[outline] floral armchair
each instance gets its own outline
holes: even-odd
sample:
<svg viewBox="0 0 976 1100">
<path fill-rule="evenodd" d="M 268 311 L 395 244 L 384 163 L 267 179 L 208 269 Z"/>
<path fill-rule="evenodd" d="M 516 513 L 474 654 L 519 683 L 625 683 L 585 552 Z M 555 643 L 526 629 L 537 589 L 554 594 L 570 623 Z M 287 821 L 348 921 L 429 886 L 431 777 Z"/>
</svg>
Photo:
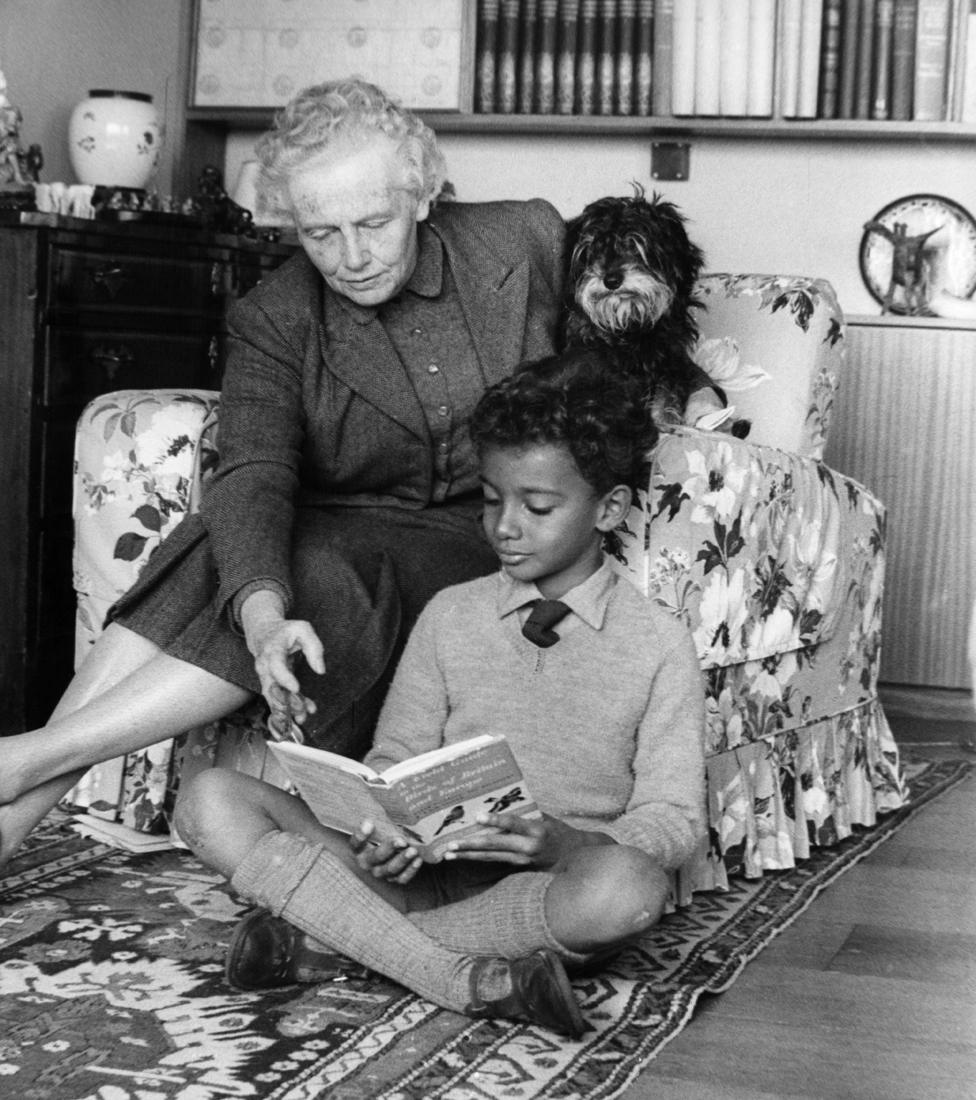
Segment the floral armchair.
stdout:
<svg viewBox="0 0 976 1100">
<path fill-rule="evenodd" d="M 624 527 L 615 566 L 648 596 L 688 623 L 695 637 L 706 685 L 709 837 L 677 880 L 677 897 L 684 901 L 693 890 L 722 887 L 733 872 L 756 876 L 806 857 L 812 845 L 830 845 L 906 799 L 896 748 L 877 696 L 885 522 L 884 508 L 865 488 L 821 463 L 833 402 L 844 363 L 844 321 L 830 285 L 818 279 L 748 275 L 709 275 L 700 282 L 705 311 L 697 357 L 752 426 L 747 440 L 688 428 L 663 436 L 654 452 L 650 484 Z M 215 460 L 213 434 L 219 395 L 208 391 L 147 390 L 114 392 L 92 402 L 80 418 L 77 437 L 75 494 L 78 661 L 98 635 L 107 607 L 130 584 L 153 547 L 194 503 L 197 487 Z M 255 704 L 227 720 L 93 769 L 68 798 L 95 813 L 147 831 L 165 831 L 177 782 L 187 773 L 219 762 L 285 784 L 264 747 L 262 706 Z"/>
</svg>

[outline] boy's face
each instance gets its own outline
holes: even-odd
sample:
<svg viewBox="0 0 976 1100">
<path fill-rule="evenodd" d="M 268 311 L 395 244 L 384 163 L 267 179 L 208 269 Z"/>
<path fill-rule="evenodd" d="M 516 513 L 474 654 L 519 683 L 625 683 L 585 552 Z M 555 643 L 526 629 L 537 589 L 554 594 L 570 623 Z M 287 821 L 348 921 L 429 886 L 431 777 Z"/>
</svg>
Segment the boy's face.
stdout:
<svg viewBox="0 0 976 1100">
<path fill-rule="evenodd" d="M 597 570 L 602 562 L 601 535 L 622 520 L 630 502 L 630 492 L 622 485 L 601 496 L 581 475 L 568 449 L 556 444 L 531 444 L 524 447 L 488 447 L 481 455 L 481 477 L 484 494 L 484 529 L 506 573 L 517 579 L 535 583 L 546 599 L 558 599 Z"/>
</svg>

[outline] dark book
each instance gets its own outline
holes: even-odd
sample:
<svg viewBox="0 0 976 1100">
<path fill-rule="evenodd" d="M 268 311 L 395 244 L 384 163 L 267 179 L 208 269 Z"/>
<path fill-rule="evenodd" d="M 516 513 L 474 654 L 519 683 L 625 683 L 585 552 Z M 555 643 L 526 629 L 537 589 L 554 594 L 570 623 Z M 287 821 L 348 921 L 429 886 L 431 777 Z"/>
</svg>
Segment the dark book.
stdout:
<svg viewBox="0 0 976 1100">
<path fill-rule="evenodd" d="M 596 92 L 595 113 L 599 115 L 612 115 L 614 110 L 614 93 L 616 69 L 617 11 L 617 0 L 598 0 L 598 37 L 596 67 Z"/>
<path fill-rule="evenodd" d="M 596 94 L 596 63 L 598 39 L 598 0 L 581 0 L 577 30 L 576 86 L 576 113 L 583 115 L 591 115 L 595 112 Z"/>
<path fill-rule="evenodd" d="M 555 71 L 557 40 L 558 0 L 539 0 L 539 18 L 537 28 L 537 43 L 535 77 L 536 112 L 540 114 L 553 114 L 555 106 Z"/>
<path fill-rule="evenodd" d="M 894 0 L 892 39 L 892 63 L 889 119 L 897 120 L 907 120 L 912 118 L 913 106 L 918 0 Z"/>
<path fill-rule="evenodd" d="M 818 117 L 825 119 L 837 118 L 840 76 L 842 8 L 841 0 L 824 0 L 822 15 L 823 24 L 821 38 Z"/>
<path fill-rule="evenodd" d="M 518 64 L 520 0 L 500 0 L 500 10 L 495 102 L 495 110 L 499 113 L 515 113 L 517 102 L 517 70 Z"/>
<path fill-rule="evenodd" d="M 618 0 L 615 78 L 615 113 L 620 116 L 626 116 L 634 113 L 635 82 L 634 77 L 636 30 L 636 0 Z"/>
<path fill-rule="evenodd" d="M 653 15 L 653 0 L 637 0 L 636 9 L 636 22 L 634 48 L 634 114 L 642 116 L 651 115 L 652 107 Z"/>
<path fill-rule="evenodd" d="M 481 113 L 495 113 L 495 90 L 497 70 L 499 17 L 500 7 L 499 0 L 478 0 L 477 16 L 476 75 L 475 98 L 476 110 Z"/>
<path fill-rule="evenodd" d="M 518 89 L 517 112 L 523 114 L 531 114 L 534 108 L 535 92 L 536 40 L 536 27 L 538 15 L 538 0 L 521 0 L 520 11 L 520 30 L 518 72 Z"/>
<path fill-rule="evenodd" d="M 522 772 L 504 736 L 483 735 L 427 752 L 393 765 L 380 773 L 356 760 L 303 744 L 269 741 L 268 746 L 319 822 L 342 833 L 352 833 L 367 818 L 374 824 L 377 841 L 402 836 L 414 845 L 425 862 L 439 862 L 451 842 L 486 831 L 476 818 L 481 813 L 507 813 L 537 818 L 541 815 L 525 784 Z"/>
<path fill-rule="evenodd" d="M 917 121 L 945 121 L 948 117 L 948 78 L 952 37 L 951 31 L 953 14 L 951 0 L 919 0 L 916 29 L 915 73 L 913 101 L 913 118 Z"/>
<path fill-rule="evenodd" d="M 536 114 L 550 114 L 556 110 L 556 28 L 559 12 L 559 0 L 539 0 L 539 21 L 536 27 Z"/>
<path fill-rule="evenodd" d="M 673 44 L 673 24 L 674 0 L 654 0 L 653 44 L 652 67 L 652 112 L 654 116 L 667 117 L 672 116 Z"/>
<path fill-rule="evenodd" d="M 872 75 L 871 118 L 882 121 L 889 119 L 891 107 L 891 83 L 894 12 L 894 0 L 876 0 L 873 46 Z"/>
<path fill-rule="evenodd" d="M 836 118 L 844 119 L 853 119 L 855 115 L 860 10 L 858 0 L 842 0 L 842 13 L 840 39 L 840 78 Z"/>
<path fill-rule="evenodd" d="M 578 17 L 580 0 L 558 0 L 556 67 L 555 78 L 555 109 L 558 114 L 573 114 L 575 105 L 575 72 L 576 68 Z"/>
<path fill-rule="evenodd" d="M 858 44 L 857 50 L 855 98 L 855 110 L 854 117 L 858 119 L 868 119 L 872 118 L 873 92 L 873 70 L 875 19 L 876 0 L 860 0 L 859 9 Z"/>
</svg>

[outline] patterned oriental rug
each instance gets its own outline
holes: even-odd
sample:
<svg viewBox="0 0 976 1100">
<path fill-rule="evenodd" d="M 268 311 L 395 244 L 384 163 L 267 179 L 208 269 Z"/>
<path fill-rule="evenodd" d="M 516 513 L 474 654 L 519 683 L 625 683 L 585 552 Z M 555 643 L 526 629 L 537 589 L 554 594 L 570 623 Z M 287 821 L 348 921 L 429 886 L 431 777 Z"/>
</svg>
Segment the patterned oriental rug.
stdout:
<svg viewBox="0 0 976 1100">
<path fill-rule="evenodd" d="M 591 1100 L 616 1098 L 646 1063 L 689 1021 L 700 995 L 727 989 L 747 962 L 804 910 L 818 893 L 892 834 L 914 811 L 965 777 L 969 763 L 949 761 L 908 767 L 913 802 L 832 849 L 822 849 L 799 869 L 734 882 L 728 893 L 697 894 L 693 906 L 666 917 L 653 933 L 598 975 L 578 979 L 574 986 L 591 1029 L 580 1043 L 559 1039 L 540 1029 L 500 1022 L 478 1022 L 444 1011 L 354 964 L 338 960 L 332 981 L 262 994 L 235 994 L 224 985 L 223 962 L 228 935 L 244 909 L 211 872 L 184 851 L 135 855 L 77 836 L 62 813 L 48 820 L 0 881 L 0 1096 L 29 1100 L 206 1100 L 231 1097 L 283 1100 L 488 1100 Z"/>
</svg>

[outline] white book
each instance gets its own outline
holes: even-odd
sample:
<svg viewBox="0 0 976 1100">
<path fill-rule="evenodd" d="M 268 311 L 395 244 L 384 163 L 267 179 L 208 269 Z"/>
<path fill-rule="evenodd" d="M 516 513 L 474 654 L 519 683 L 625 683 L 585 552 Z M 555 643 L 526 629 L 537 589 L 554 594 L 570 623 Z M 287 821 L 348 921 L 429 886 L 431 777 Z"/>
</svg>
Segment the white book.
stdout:
<svg viewBox="0 0 976 1100">
<path fill-rule="evenodd" d="M 749 67 L 747 105 L 747 114 L 751 117 L 770 117 L 773 109 L 776 28 L 776 0 L 749 0 Z"/>
<path fill-rule="evenodd" d="M 697 9 L 695 57 L 694 110 L 695 116 L 718 116 L 720 112 L 720 89 L 722 46 L 722 0 L 697 0 Z"/>
<path fill-rule="evenodd" d="M 438 748 L 398 763 L 380 773 L 359 761 L 303 744 L 286 741 L 267 743 L 308 806 L 323 825 L 350 834 L 367 818 L 374 824 L 377 839 L 402 837 L 414 845 L 425 862 L 439 862 L 447 845 L 463 837 L 483 832 L 485 827 L 476 821 L 479 813 L 505 813 L 528 817 L 541 816 L 505 737 L 485 734 Z"/>
<path fill-rule="evenodd" d="M 802 15 L 803 0 L 782 0 L 782 7 L 780 37 L 780 112 L 784 118 L 796 118 L 799 108 L 799 88 Z"/>
<path fill-rule="evenodd" d="M 750 0 L 721 0 L 721 41 L 720 112 L 723 116 L 742 117 L 748 113 L 748 100 L 750 61 L 749 53 L 750 9 Z"/>
<path fill-rule="evenodd" d="M 675 0 L 672 18 L 672 73 L 671 110 L 673 115 L 693 115 L 695 111 L 696 22 L 697 10 L 695 0 Z"/>
<path fill-rule="evenodd" d="M 818 111 L 818 104 L 823 4 L 823 0 L 803 0 L 802 8 L 798 99 L 796 117 L 803 118 L 816 118 Z"/>
</svg>

